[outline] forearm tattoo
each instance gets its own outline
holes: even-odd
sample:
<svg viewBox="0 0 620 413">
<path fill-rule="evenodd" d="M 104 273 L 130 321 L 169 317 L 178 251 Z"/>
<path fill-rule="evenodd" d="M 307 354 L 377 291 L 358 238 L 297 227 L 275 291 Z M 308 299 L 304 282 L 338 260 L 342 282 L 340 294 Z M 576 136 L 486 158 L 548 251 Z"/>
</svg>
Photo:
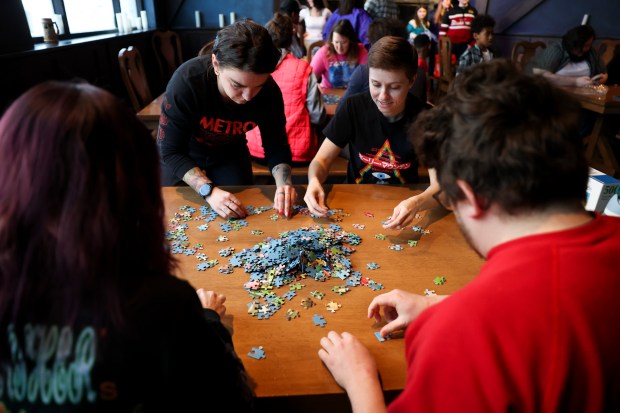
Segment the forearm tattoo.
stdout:
<svg viewBox="0 0 620 413">
<path fill-rule="evenodd" d="M 291 166 L 287 164 L 280 164 L 273 167 L 272 174 L 278 186 L 283 185 L 292 185 L 291 172 Z"/>
</svg>

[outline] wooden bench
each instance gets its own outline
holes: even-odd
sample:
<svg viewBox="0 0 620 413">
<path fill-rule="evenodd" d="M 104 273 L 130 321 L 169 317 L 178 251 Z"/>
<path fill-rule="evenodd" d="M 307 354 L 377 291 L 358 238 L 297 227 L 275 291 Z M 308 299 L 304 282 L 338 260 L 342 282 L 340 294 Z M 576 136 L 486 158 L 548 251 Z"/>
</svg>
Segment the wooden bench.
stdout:
<svg viewBox="0 0 620 413">
<path fill-rule="evenodd" d="M 329 174 L 330 177 L 345 177 L 347 174 L 348 160 L 344 158 L 339 156 L 335 160 L 330 169 Z M 263 165 L 253 162 L 252 165 L 253 175 L 256 177 L 270 177 L 272 176 L 271 172 L 267 166 Z M 308 167 L 292 167 L 292 176 L 297 177 L 308 177 Z"/>
</svg>

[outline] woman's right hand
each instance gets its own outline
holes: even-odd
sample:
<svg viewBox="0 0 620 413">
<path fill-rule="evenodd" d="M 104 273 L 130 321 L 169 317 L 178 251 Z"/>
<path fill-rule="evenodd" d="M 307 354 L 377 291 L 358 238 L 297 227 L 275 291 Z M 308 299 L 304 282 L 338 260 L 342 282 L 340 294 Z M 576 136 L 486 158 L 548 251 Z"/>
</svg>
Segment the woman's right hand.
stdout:
<svg viewBox="0 0 620 413">
<path fill-rule="evenodd" d="M 197 294 L 201 303 L 203 308 L 212 310 L 216 312 L 221 318 L 225 315 L 226 311 L 226 307 L 224 305 L 226 298 L 224 294 L 218 294 L 213 291 L 208 291 L 201 288 L 197 290 Z"/>
<path fill-rule="evenodd" d="M 304 199 L 309 210 L 313 214 L 320 217 L 325 217 L 329 210 L 325 204 L 325 193 L 323 188 L 319 181 L 313 178 L 308 185 Z"/>
<path fill-rule="evenodd" d="M 210 195 L 205 199 L 209 204 L 222 218 L 229 219 L 245 218 L 248 214 L 245 208 L 239 199 L 231 193 L 223 190 L 219 187 L 215 187 Z"/>
</svg>

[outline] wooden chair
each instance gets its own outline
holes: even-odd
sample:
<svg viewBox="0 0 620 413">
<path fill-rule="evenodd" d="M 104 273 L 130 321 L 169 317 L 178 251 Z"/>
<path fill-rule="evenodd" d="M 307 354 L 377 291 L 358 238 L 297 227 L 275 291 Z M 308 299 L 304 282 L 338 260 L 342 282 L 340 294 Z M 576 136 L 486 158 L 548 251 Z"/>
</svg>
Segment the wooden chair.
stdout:
<svg viewBox="0 0 620 413">
<path fill-rule="evenodd" d="M 526 66 L 529 62 L 535 55 L 538 48 L 545 49 L 547 45 L 541 41 L 532 42 L 526 41 L 521 41 L 516 43 L 513 47 L 511 55 L 511 60 L 520 70 L 524 70 Z"/>
<path fill-rule="evenodd" d="M 151 38 L 151 44 L 159 66 L 160 74 L 163 84 L 167 83 L 178 66 L 183 62 L 181 44 L 179 35 L 175 32 L 171 31 L 155 31 Z"/>
<path fill-rule="evenodd" d="M 149 88 L 140 53 L 135 47 L 129 46 L 130 47 L 121 49 L 118 55 L 119 64 L 122 78 L 134 109 L 137 113 L 139 111 L 153 100 L 151 92 Z"/>
<path fill-rule="evenodd" d="M 322 41 L 317 41 L 310 44 L 307 48 L 307 53 L 305 57 L 308 63 L 310 63 L 313 57 L 318 50 L 319 49 L 325 44 L 325 42 L 321 40 Z"/>
<path fill-rule="evenodd" d="M 441 36 L 439 39 L 439 63 L 440 75 L 438 79 L 433 99 L 433 103 L 437 103 L 440 98 L 446 93 L 455 75 L 455 69 L 452 63 L 452 44 L 450 38 L 446 36 Z"/>
<path fill-rule="evenodd" d="M 598 49 L 598 53 L 602 60 L 606 67 L 613 57 L 616 52 L 616 49 L 620 50 L 620 40 L 609 39 L 607 40 L 602 40 L 600 44 Z"/>
</svg>

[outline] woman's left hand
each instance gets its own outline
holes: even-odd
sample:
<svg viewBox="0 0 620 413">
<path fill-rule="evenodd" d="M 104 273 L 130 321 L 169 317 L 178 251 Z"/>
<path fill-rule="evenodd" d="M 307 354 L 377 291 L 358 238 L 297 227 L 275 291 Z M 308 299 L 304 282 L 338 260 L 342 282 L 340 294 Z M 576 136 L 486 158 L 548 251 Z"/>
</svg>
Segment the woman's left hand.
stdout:
<svg viewBox="0 0 620 413">
<path fill-rule="evenodd" d="M 297 193 L 295 189 L 292 185 L 283 185 L 277 187 L 274 198 L 274 207 L 278 212 L 280 214 L 285 216 L 289 218 L 292 216 L 293 208 L 295 204 L 297 197 Z"/>
<path fill-rule="evenodd" d="M 417 212 L 421 210 L 418 206 L 417 197 L 414 196 L 401 202 L 394 208 L 392 216 L 390 218 L 383 227 L 385 229 L 390 229 L 401 230 L 410 224 L 418 216 Z"/>
</svg>

